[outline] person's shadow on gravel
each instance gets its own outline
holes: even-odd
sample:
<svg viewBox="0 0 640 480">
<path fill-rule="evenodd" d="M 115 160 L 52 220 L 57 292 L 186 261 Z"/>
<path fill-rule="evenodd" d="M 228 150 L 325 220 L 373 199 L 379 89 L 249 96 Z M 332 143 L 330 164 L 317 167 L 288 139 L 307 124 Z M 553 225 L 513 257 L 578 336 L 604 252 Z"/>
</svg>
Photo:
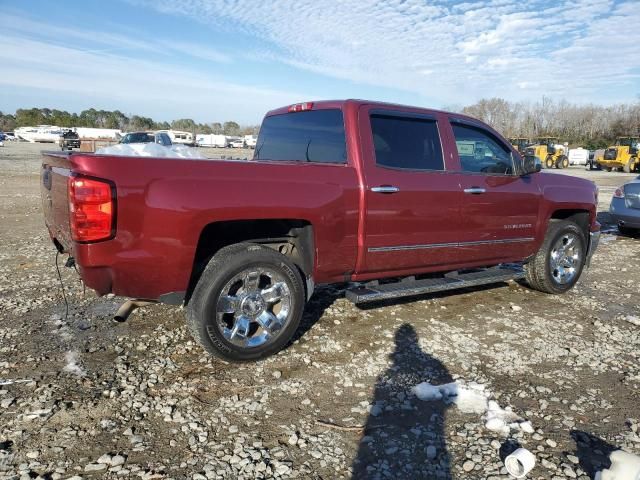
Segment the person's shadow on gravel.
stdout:
<svg viewBox="0 0 640 480">
<path fill-rule="evenodd" d="M 413 386 L 425 381 L 437 386 L 454 381 L 445 367 L 439 360 L 420 349 L 416 332 L 411 325 L 403 324 L 397 331 L 395 337 L 395 350 L 391 355 L 394 364 L 378 378 L 375 389 L 374 404 L 367 420 L 357 455 L 353 463 L 353 479 L 451 479 L 450 460 L 446 445 L 445 432 L 445 411 L 449 405 L 444 401 L 422 401 L 408 394 Z"/>
</svg>

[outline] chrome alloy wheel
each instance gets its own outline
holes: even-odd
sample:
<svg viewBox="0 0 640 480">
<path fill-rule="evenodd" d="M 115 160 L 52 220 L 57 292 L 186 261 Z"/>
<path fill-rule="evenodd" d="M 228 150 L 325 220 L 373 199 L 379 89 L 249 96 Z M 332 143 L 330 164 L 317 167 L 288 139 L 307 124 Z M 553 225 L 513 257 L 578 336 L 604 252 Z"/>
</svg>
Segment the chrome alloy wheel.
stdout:
<svg viewBox="0 0 640 480">
<path fill-rule="evenodd" d="M 551 251 L 549 259 L 550 263 L 550 272 L 555 282 L 559 284 L 567 284 L 571 282 L 578 272 L 583 261 L 583 253 L 579 238 L 573 233 L 564 233 L 555 243 Z"/>
<path fill-rule="evenodd" d="M 237 346 L 244 348 L 252 348 L 264 345 L 272 341 L 284 327 L 289 320 L 292 304 L 292 297 L 290 289 L 283 276 L 275 271 L 265 267 L 253 267 L 236 274 L 223 288 L 217 302 L 216 313 L 216 322 L 225 339 Z"/>
</svg>

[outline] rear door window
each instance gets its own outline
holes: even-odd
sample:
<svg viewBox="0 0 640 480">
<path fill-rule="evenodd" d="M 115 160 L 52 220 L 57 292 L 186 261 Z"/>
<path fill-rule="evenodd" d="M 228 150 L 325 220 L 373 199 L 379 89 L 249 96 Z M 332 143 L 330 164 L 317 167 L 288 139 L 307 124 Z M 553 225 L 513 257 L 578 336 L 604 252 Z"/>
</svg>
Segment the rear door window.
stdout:
<svg viewBox="0 0 640 480">
<path fill-rule="evenodd" d="M 338 109 L 323 109 L 274 115 L 265 118 L 261 126 L 254 154 L 254 160 L 287 161 L 344 164 L 347 160 L 344 123 L 342 111 Z"/>
<path fill-rule="evenodd" d="M 452 126 L 462 170 L 466 172 L 492 174 L 503 174 L 510 175 L 514 173 L 513 165 L 513 161 L 510 149 L 493 135 L 485 130 L 478 127 L 452 123 Z"/>
<path fill-rule="evenodd" d="M 376 160 L 376 164 L 383 167 L 414 170 L 444 170 L 444 166 L 440 138 L 436 121 L 432 119 L 407 116 L 400 116 L 395 114 L 373 113 L 370 118 Z"/>
</svg>

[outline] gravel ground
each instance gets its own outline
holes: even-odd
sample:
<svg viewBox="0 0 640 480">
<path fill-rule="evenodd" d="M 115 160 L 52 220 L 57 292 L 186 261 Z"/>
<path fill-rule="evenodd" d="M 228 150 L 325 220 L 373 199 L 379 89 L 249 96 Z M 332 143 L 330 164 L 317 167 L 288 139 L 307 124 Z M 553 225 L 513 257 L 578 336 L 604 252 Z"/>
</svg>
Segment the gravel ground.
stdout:
<svg viewBox="0 0 640 480">
<path fill-rule="evenodd" d="M 0 151 L 0 464 L 0 479 L 57 478 L 324 478 L 426 478 L 495 479 L 508 478 L 501 459 L 519 444 L 535 453 L 538 462 L 529 479 L 591 479 L 613 447 L 640 454 L 638 389 L 640 385 L 640 315 L 638 304 L 640 277 L 640 239 L 622 237 L 601 213 L 606 232 L 592 265 L 574 290 L 562 296 L 547 296 L 514 283 L 358 309 L 345 300 L 340 287 L 319 289 L 306 312 L 298 340 L 282 353 L 256 364 L 230 364 L 207 357 L 187 334 L 181 308 L 159 305 L 138 309 L 126 323 L 116 324 L 110 319 L 123 298 L 98 297 L 83 289 L 72 269 L 60 268 L 70 309 L 67 316 L 55 267 L 55 252 L 43 225 L 38 188 L 41 145 L 7 143 Z M 589 172 L 572 167 L 567 173 L 592 179 L 600 186 L 600 209 L 606 212 L 613 190 L 632 176 L 619 173 Z M 425 387 L 419 393 L 413 387 L 423 382 L 448 387 Z"/>
</svg>

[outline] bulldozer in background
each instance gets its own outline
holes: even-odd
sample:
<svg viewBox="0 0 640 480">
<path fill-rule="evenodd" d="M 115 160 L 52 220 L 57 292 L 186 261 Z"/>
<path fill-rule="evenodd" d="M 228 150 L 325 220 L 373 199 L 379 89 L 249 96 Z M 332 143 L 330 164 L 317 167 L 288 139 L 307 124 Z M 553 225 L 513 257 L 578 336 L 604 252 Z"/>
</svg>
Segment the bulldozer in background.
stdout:
<svg viewBox="0 0 640 480">
<path fill-rule="evenodd" d="M 640 171 L 640 159 L 639 155 L 640 145 L 640 137 L 627 136 L 616 138 L 616 144 L 607 148 L 602 157 L 597 159 L 597 163 L 604 169 L 608 171 L 616 170 L 628 173 Z"/>
<path fill-rule="evenodd" d="M 564 145 L 558 143 L 558 137 L 540 137 L 535 139 L 533 144 L 525 148 L 525 156 L 534 156 L 539 159 L 542 165 L 547 168 L 551 168 L 555 167 L 560 169 L 569 167 L 568 148 L 566 144 Z"/>
<path fill-rule="evenodd" d="M 526 147 L 532 143 L 530 139 L 529 138 L 521 137 L 512 137 L 508 139 L 513 148 L 517 150 L 520 154 L 524 155 Z"/>
</svg>

